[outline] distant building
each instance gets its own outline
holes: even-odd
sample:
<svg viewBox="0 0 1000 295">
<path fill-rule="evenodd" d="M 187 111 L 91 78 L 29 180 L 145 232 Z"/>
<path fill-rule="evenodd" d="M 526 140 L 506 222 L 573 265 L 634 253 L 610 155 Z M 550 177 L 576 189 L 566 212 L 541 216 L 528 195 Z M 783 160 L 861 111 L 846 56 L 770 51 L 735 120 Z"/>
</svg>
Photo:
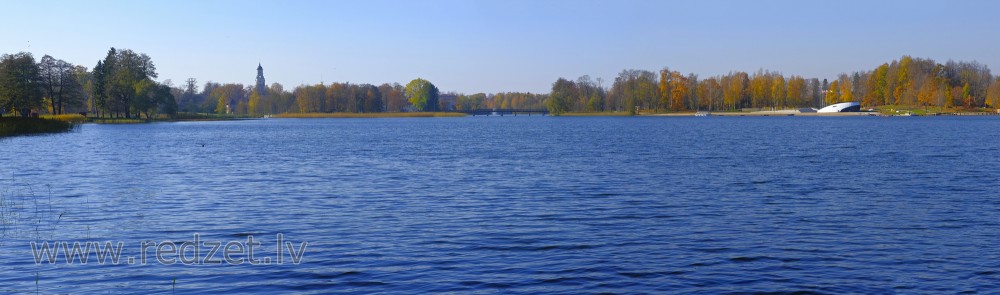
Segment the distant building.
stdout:
<svg viewBox="0 0 1000 295">
<path fill-rule="evenodd" d="M 441 111 L 453 111 L 456 109 L 457 95 L 448 93 L 450 94 L 440 94 L 438 99 Z"/>
<path fill-rule="evenodd" d="M 266 95 L 267 88 L 265 80 L 263 73 L 263 69 L 261 65 L 259 64 L 257 68 L 256 86 L 255 90 L 257 91 L 259 95 L 263 96 Z"/>
<path fill-rule="evenodd" d="M 830 105 L 818 110 L 817 113 L 824 113 L 847 112 L 860 112 L 860 104 L 856 102 L 846 102 L 840 103 Z"/>
</svg>

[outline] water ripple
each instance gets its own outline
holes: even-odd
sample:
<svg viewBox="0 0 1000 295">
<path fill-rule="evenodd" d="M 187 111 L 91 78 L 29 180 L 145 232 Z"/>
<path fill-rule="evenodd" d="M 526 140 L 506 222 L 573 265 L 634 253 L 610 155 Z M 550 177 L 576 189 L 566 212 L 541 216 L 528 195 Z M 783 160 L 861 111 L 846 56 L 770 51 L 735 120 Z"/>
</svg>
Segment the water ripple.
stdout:
<svg viewBox="0 0 1000 295">
<path fill-rule="evenodd" d="M 4 196 L 5 225 L 0 250 L 0 293 L 34 293 L 37 279 L 39 293 L 512 293 L 519 294 L 640 293 L 703 294 L 994 293 L 1000 290 L 1000 261 L 996 246 L 1000 240 L 1000 187 L 996 186 L 1000 161 L 1000 121 L 995 118 L 917 118 L 911 121 L 870 118 L 494 118 L 366 120 L 274 120 L 126 125 L 84 125 L 73 133 L 2 140 L 0 150 L 0 196 Z M 271 244 L 280 232 L 287 241 L 309 241 L 303 264 L 214 266 L 33 264 L 29 240 L 123 241 L 133 249 L 143 240 L 190 242 L 196 232 L 203 240 L 241 241 L 251 237 Z M 261 255 L 273 255 L 275 245 L 266 244 Z"/>
</svg>

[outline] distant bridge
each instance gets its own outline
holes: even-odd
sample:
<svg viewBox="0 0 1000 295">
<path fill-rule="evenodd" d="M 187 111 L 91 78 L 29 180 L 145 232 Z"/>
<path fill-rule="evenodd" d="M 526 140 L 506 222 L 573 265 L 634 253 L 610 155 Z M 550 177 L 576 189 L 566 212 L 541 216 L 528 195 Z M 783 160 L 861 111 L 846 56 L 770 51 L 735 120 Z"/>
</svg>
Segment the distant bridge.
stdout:
<svg viewBox="0 0 1000 295">
<path fill-rule="evenodd" d="M 482 115 L 488 116 L 493 115 L 503 116 L 506 115 L 512 115 L 516 116 L 519 114 L 531 116 L 533 114 L 543 115 L 548 115 L 549 111 L 546 109 L 478 109 L 474 110 L 464 111 L 463 112 L 473 116 Z"/>
</svg>

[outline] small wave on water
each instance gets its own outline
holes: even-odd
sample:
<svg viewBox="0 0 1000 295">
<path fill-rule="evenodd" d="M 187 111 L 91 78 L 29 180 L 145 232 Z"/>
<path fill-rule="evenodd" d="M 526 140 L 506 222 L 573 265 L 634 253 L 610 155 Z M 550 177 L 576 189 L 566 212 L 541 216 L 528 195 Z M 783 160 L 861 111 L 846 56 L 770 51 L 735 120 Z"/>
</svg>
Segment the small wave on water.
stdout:
<svg viewBox="0 0 1000 295">
<path fill-rule="evenodd" d="M 7 139 L 0 147 L 0 160 L 11 167 L 39 167 L 22 171 L 0 168 L 0 196 L 4 234 L 0 242 L 0 293 L 248 293 L 516 293 L 793 294 L 886 294 L 996 293 L 1000 288 L 1000 262 L 994 259 L 1000 237 L 1000 187 L 996 186 L 1000 164 L 1000 121 L 920 118 L 880 126 L 874 118 L 581 118 L 519 117 L 374 120 L 272 120 L 124 126 L 84 125 L 76 132 L 41 137 Z M 30 241 L 123 241 L 132 252 L 145 240 L 178 244 L 193 242 L 195 232 L 204 241 L 261 241 L 261 256 L 275 256 L 277 235 L 290 242 L 309 242 L 299 264 L 167 265 L 34 264 Z M 63 149 L 47 149 L 62 142 L 79 143 Z M 899 134 L 925 134 L 923 138 L 893 136 Z M 140 136 L 154 131 L 156 139 Z M 208 143 L 196 148 L 190 142 Z"/>
</svg>

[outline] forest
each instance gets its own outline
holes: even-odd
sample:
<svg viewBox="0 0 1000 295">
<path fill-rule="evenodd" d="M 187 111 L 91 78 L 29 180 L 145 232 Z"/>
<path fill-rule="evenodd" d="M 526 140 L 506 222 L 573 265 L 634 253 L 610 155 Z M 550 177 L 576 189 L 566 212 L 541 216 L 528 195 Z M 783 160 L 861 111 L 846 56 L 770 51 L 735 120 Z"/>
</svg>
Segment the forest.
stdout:
<svg viewBox="0 0 1000 295">
<path fill-rule="evenodd" d="M 45 55 L 37 62 L 30 53 L 4 54 L 0 63 L 0 114 L 15 113 L 26 116 L 31 113 L 61 114 L 80 113 L 98 117 L 154 118 L 160 115 L 173 116 L 179 112 L 255 116 L 286 113 L 356 113 L 434 111 L 468 111 L 478 109 L 547 109 L 554 114 L 574 112 L 612 112 L 645 113 L 699 111 L 736 111 L 753 109 L 817 108 L 839 102 L 860 102 L 865 109 L 888 106 L 931 107 L 974 110 L 1000 107 L 1000 78 L 993 75 L 987 66 L 976 62 L 937 62 L 931 59 L 905 56 L 868 70 L 840 74 L 833 80 L 806 77 L 761 69 L 751 73 L 736 71 L 721 75 L 702 78 L 693 73 L 684 74 L 666 67 L 658 71 L 628 69 L 621 71 L 607 87 L 603 79 L 583 76 L 573 80 L 557 78 L 549 93 L 512 92 L 467 94 L 450 92 L 443 93 L 429 81 L 417 78 L 404 85 L 397 83 L 374 84 L 341 82 L 300 85 L 290 90 L 275 82 L 259 92 L 252 84 L 206 82 L 200 86 L 194 77 L 176 87 L 171 80 L 156 82 L 156 68 L 149 56 L 126 49 L 112 49 L 91 69 Z"/>
<path fill-rule="evenodd" d="M 1000 107 L 1000 79 L 992 75 L 988 67 L 977 62 L 961 62 L 949 61 L 942 64 L 933 60 L 905 56 L 870 70 L 839 74 L 834 80 L 809 78 L 761 69 L 753 73 L 736 71 L 723 75 L 700 79 L 696 74 L 685 74 L 665 68 L 657 72 L 642 70 L 622 70 L 608 89 L 603 88 L 599 80 L 597 86 L 586 75 L 574 81 L 560 78 L 554 83 L 546 105 L 553 113 L 572 112 L 621 111 L 634 113 L 638 111 L 658 112 L 704 110 L 713 111 L 731 111 L 747 109 L 817 108 L 839 102 L 860 102 L 864 108 L 874 108 L 887 105 L 971 109 Z"/>
</svg>

